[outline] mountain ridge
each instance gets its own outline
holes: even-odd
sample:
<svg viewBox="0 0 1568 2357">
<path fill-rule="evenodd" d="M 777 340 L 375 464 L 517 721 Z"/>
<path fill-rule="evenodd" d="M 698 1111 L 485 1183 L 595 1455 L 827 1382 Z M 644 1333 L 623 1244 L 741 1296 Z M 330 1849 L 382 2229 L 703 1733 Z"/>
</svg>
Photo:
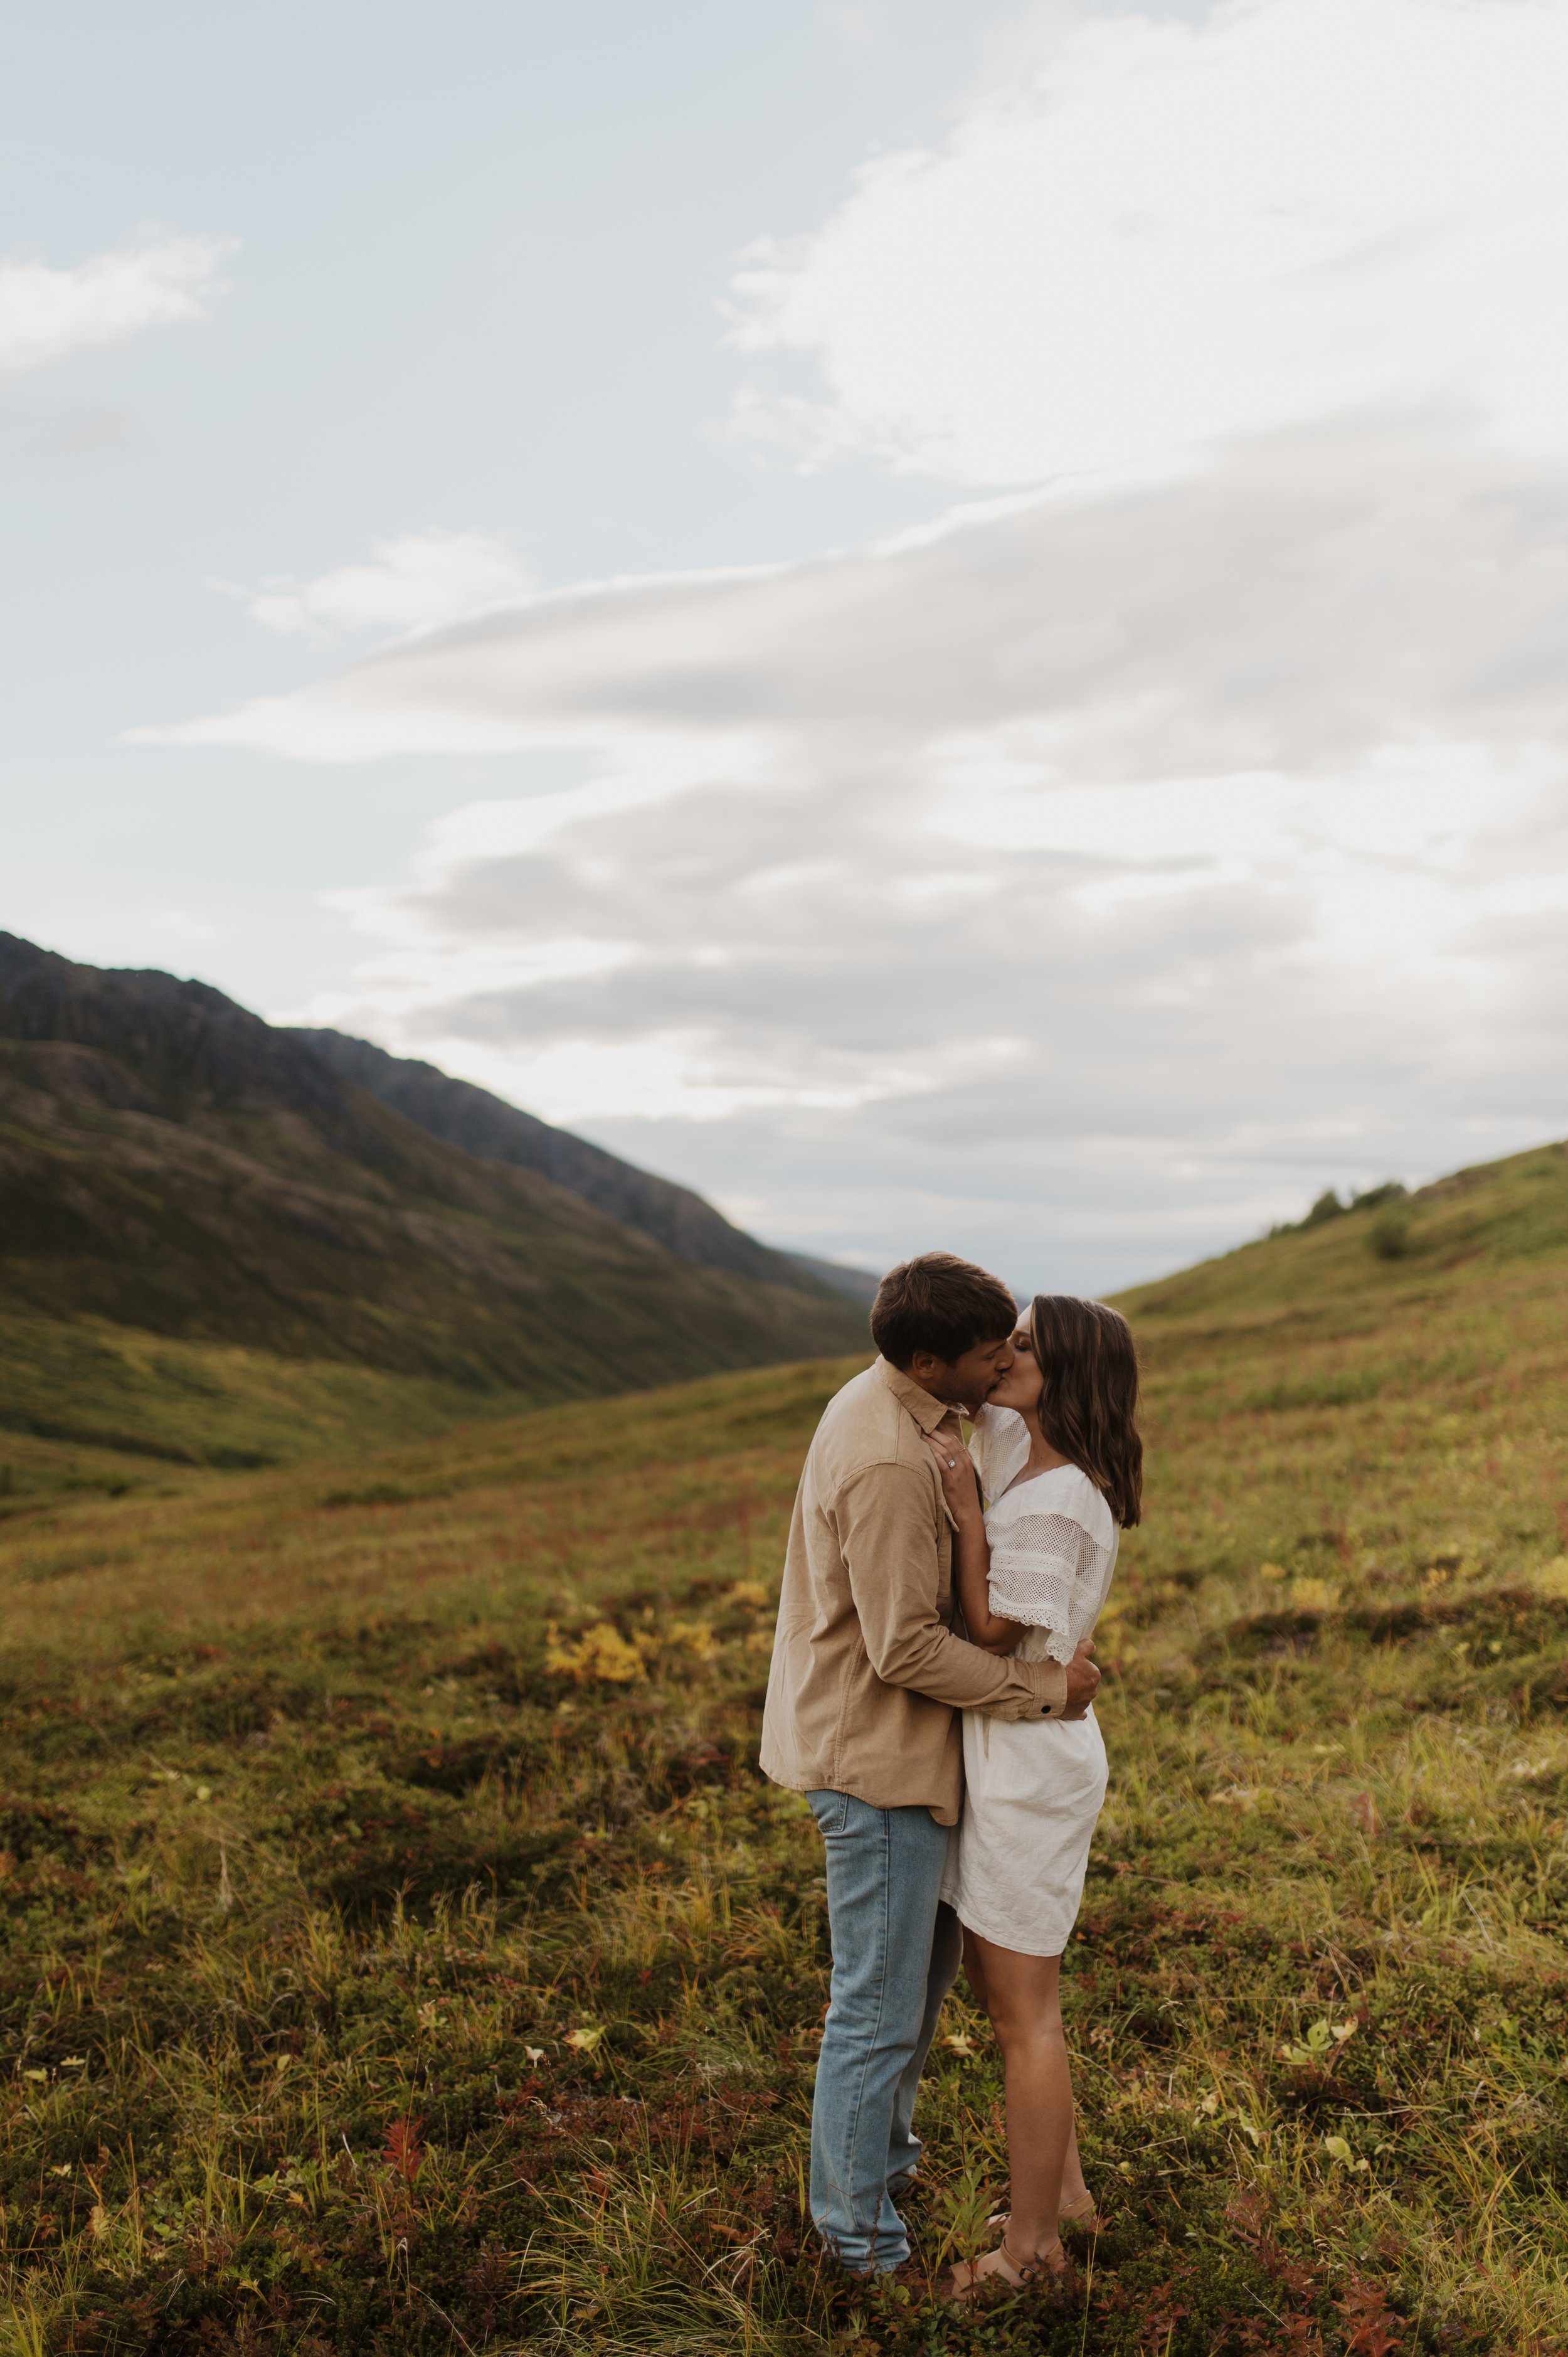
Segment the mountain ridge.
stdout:
<svg viewBox="0 0 1568 2357">
<path fill-rule="evenodd" d="M 695 1190 L 658 1176 L 422 1060 L 398 1057 L 372 1042 L 329 1028 L 289 1027 L 288 1036 L 306 1045 L 334 1070 L 435 1136 L 474 1156 L 534 1170 L 624 1222 L 651 1235 L 679 1258 L 796 1287 L 805 1279 L 867 1303 L 874 1297 L 878 1279 L 869 1274 L 772 1247 L 737 1228 Z"/>
<path fill-rule="evenodd" d="M 210 988 L 153 970 L 97 970 L 0 934 L 0 1311 L 27 1320 L 98 1318 L 193 1344 L 235 1346 L 303 1362 L 343 1364 L 521 1404 L 857 1348 L 865 1335 L 856 1306 L 798 1274 L 792 1286 L 690 1263 L 535 1171 L 478 1158 L 436 1138 L 339 1074 L 305 1044 Z"/>
</svg>

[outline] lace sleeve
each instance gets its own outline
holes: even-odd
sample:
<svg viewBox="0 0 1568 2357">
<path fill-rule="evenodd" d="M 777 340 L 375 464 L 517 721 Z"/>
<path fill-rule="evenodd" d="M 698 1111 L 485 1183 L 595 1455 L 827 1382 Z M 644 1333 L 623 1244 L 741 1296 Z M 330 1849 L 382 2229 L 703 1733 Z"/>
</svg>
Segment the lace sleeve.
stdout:
<svg viewBox="0 0 1568 2357">
<path fill-rule="evenodd" d="M 991 1610 L 999 1617 L 1048 1631 L 1047 1654 L 1062 1663 L 1070 1663 L 1079 1641 L 1091 1632 L 1108 1591 L 1116 1553 L 1114 1534 L 1110 1547 L 1101 1544 L 1072 1517 L 1058 1513 L 1023 1512 L 993 1539 L 989 1587 Z"/>
</svg>

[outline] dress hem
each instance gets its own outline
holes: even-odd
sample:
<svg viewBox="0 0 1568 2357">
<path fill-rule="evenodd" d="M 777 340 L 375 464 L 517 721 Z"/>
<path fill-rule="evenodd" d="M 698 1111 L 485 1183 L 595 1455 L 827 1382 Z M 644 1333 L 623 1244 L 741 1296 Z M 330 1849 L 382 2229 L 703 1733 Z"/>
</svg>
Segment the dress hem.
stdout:
<svg viewBox="0 0 1568 2357">
<path fill-rule="evenodd" d="M 943 1901 L 950 1907 L 963 1926 L 992 1944 L 1014 1953 L 1038 1957 L 1044 1960 L 1059 1959 L 1065 1953 L 1065 1947 L 1070 1938 L 1070 1931 L 1060 1947 L 1043 1950 L 1019 1947 L 1012 1941 L 1001 1938 L 982 1925 L 972 1921 L 951 1899 Z"/>
</svg>

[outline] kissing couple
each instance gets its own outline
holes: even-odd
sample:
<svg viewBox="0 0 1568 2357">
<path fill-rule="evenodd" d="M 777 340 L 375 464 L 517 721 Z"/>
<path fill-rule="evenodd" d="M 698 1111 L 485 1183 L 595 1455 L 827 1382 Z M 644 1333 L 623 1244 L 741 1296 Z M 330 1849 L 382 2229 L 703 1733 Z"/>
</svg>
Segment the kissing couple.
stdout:
<svg viewBox="0 0 1568 2357">
<path fill-rule="evenodd" d="M 764 1719 L 761 1767 L 775 1782 L 805 1792 L 824 1842 L 832 1969 L 813 2102 L 810 2200 L 816 2228 L 841 2265 L 856 2276 L 895 2269 L 910 2256 L 895 2197 L 914 2180 L 921 2147 L 912 2127 L 917 2088 L 944 1998 L 961 1964 L 997 2036 L 1004 2063 L 1011 2206 L 996 2249 L 953 2270 L 947 2295 L 962 2298 L 993 2277 L 1015 2287 L 1064 2265 L 1058 2222 L 1094 2222 L 1094 2203 L 1080 2169 L 1058 1981 L 1107 1782 L 1106 1750 L 1091 1706 L 1101 1675 L 1090 1657 L 1122 1529 L 1140 1520 L 1142 1463 L 1135 1352 L 1127 1322 L 1107 1306 L 1063 1296 L 1038 1296 L 1024 1318 L 999 1280 L 953 1255 L 930 1253 L 889 1272 L 870 1314 L 878 1359 L 829 1402 L 810 1449 L 793 1511 Z"/>
</svg>

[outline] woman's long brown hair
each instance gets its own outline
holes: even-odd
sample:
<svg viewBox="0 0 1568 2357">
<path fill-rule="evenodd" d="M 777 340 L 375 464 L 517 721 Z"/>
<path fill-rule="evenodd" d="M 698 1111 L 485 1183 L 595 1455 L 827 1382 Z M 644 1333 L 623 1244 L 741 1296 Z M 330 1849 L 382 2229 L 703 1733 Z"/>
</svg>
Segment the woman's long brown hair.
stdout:
<svg viewBox="0 0 1568 2357">
<path fill-rule="evenodd" d="M 1120 1313 L 1103 1304 L 1068 1296 L 1036 1296 L 1030 1309 L 1031 1340 L 1043 1380 L 1038 1413 L 1042 1432 L 1051 1447 L 1085 1472 L 1105 1497 L 1117 1523 L 1126 1529 L 1141 1520 L 1143 1444 L 1137 1429 L 1138 1364 L 1131 1329 Z"/>
</svg>

